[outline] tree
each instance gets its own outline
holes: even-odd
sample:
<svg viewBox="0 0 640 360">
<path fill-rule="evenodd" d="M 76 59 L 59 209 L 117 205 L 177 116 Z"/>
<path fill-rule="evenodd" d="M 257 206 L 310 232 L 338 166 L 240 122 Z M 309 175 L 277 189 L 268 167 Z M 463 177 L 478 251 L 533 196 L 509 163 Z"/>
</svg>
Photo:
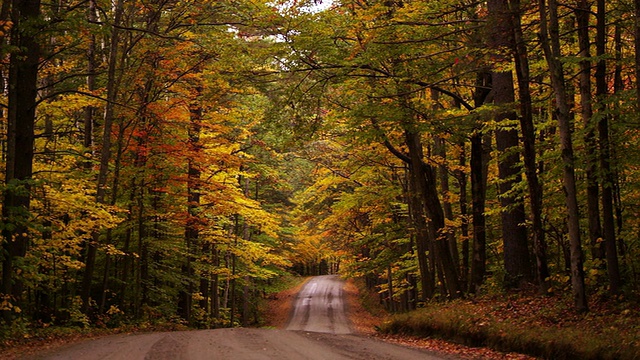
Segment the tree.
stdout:
<svg viewBox="0 0 640 360">
<path fill-rule="evenodd" d="M 524 226 L 525 218 L 524 204 L 518 198 L 516 186 L 521 180 L 519 165 L 520 157 L 517 148 L 519 143 L 517 130 L 509 125 L 500 125 L 506 120 L 515 120 L 517 114 L 506 109 L 497 111 L 495 117 L 499 127 L 496 131 L 496 148 L 502 154 L 498 164 L 500 180 L 500 199 L 503 209 L 501 213 L 502 221 L 502 234 L 504 246 L 504 256 L 506 275 L 505 283 L 509 286 L 516 286 L 521 282 L 531 280 L 531 270 L 527 234 Z M 488 1 L 489 30 L 487 35 L 490 48 L 496 53 L 495 58 L 503 62 L 511 62 L 510 58 L 502 59 L 501 50 L 513 49 L 514 41 L 514 26 L 509 11 L 508 1 L 504 0 Z M 512 72 L 498 69 L 491 72 L 493 100 L 497 106 L 509 106 L 515 102 L 514 84 Z"/>
<path fill-rule="evenodd" d="M 118 91 L 118 83 L 116 70 L 118 59 L 118 51 L 120 44 L 120 26 L 123 14 L 123 4 L 122 0 L 118 0 L 115 4 L 114 11 L 114 17 L 110 41 L 109 52 L 106 107 L 104 115 L 104 119 L 102 140 L 100 152 L 100 168 L 97 180 L 96 201 L 101 204 L 106 203 L 106 194 L 107 178 L 111 156 L 111 143 L 112 129 L 114 118 L 114 112 Z M 81 290 L 81 295 L 83 303 L 83 310 L 86 312 L 89 308 L 91 296 L 91 285 L 95 268 L 97 245 L 100 241 L 100 232 L 93 233 L 93 241 L 87 244 L 87 252 Z"/>
<path fill-rule="evenodd" d="M 558 17 L 558 3 L 554 0 L 549 0 L 549 21 L 547 21 L 547 6 L 544 0 L 539 1 L 541 22 L 539 35 L 546 60 L 549 67 L 551 80 L 556 99 L 556 113 L 560 135 L 563 169 L 563 182 L 567 212 L 567 223 L 570 242 L 571 260 L 571 272 L 572 292 L 576 308 L 580 311 L 587 311 L 588 307 L 584 282 L 583 255 L 580 237 L 579 216 L 576 187 L 575 162 L 570 124 L 570 110 L 563 70 L 563 66 L 560 60 L 559 28 Z"/>
<path fill-rule="evenodd" d="M 22 294 L 24 290 L 22 280 L 15 275 L 16 265 L 27 253 L 29 241 L 30 208 L 33 168 L 34 125 L 36 114 L 38 83 L 38 68 L 41 62 L 41 47 L 37 29 L 42 26 L 40 10 L 41 4 L 39 0 L 12 1 L 11 20 L 13 24 L 10 37 L 10 44 L 15 49 L 10 56 L 8 89 L 9 87 L 6 166 L 2 213 L 3 219 L 3 256 L 2 279 L 0 290 L 4 299 L 2 308 L 4 321 L 11 322 L 13 316 L 12 311 L 18 313 L 23 305 Z"/>
<path fill-rule="evenodd" d="M 618 293 L 621 283 L 616 240 L 613 201 L 613 188 L 615 183 L 611 166 L 611 154 L 609 134 L 609 116 L 606 112 L 607 88 L 606 70 L 607 66 L 605 57 L 606 53 L 606 8 L 604 0 L 598 0 L 596 18 L 597 22 L 596 49 L 596 54 L 599 58 L 595 71 L 596 85 L 596 96 L 598 100 L 598 137 L 600 149 L 599 163 L 602 174 L 602 198 L 603 230 L 606 253 L 607 269 L 609 275 L 610 291 L 613 295 Z"/>
<path fill-rule="evenodd" d="M 533 250 L 536 261 L 536 277 L 542 293 L 546 291 L 549 275 L 545 234 L 543 227 L 542 208 L 543 191 L 537 171 L 536 138 L 533 116 L 531 89 L 530 84 L 531 80 L 528 51 L 522 28 L 522 9 L 519 0 L 512 0 L 508 3 L 512 10 L 511 24 L 513 31 L 513 38 L 512 51 L 514 55 L 515 71 L 517 79 L 520 111 L 519 118 L 522 135 L 523 159 L 529 194 L 531 210 L 533 241 Z"/>
</svg>

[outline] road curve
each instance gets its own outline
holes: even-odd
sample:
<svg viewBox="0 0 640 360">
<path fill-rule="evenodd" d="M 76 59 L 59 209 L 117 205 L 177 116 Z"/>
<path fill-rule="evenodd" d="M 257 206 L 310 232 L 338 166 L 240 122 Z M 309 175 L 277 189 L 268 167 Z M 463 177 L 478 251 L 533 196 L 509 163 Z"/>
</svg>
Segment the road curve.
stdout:
<svg viewBox="0 0 640 360">
<path fill-rule="evenodd" d="M 323 333 L 340 334 L 347 334 L 351 333 L 350 324 L 345 312 L 345 308 L 343 292 L 344 283 L 336 276 L 326 275 L 328 276 L 317 276 L 308 281 L 299 293 L 293 305 L 293 313 L 286 330 L 298 330 Z"/>
<path fill-rule="evenodd" d="M 100 339 L 89 340 L 54 350 L 29 356 L 21 359 L 74 360 L 206 360 L 214 359 L 261 360 L 265 359 L 286 360 L 344 360 L 351 359 L 374 360 L 442 360 L 446 358 L 427 351 L 402 347 L 364 336 L 351 334 L 343 299 L 342 281 L 332 276 L 312 278 L 297 296 L 294 311 L 286 330 L 238 328 L 191 331 L 165 332 L 108 336 Z"/>
</svg>

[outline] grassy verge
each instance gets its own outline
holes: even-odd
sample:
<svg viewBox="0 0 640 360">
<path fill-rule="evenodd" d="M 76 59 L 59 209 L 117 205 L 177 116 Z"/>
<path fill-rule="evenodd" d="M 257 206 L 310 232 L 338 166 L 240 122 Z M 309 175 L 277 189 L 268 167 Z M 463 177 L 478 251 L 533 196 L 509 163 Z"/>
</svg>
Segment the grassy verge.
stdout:
<svg viewBox="0 0 640 360">
<path fill-rule="evenodd" d="M 410 313 L 395 315 L 381 325 L 380 329 L 382 333 L 395 334 L 404 334 L 423 337 L 435 337 L 451 340 L 471 346 L 484 346 L 506 352 L 517 352 L 550 359 L 640 359 L 640 315 L 636 309 L 603 303 L 592 305 L 592 311 L 587 314 L 578 314 L 572 311 L 570 305 L 563 299 L 533 296 L 506 295 L 499 297 L 489 297 L 455 301 L 447 303 L 429 303 L 426 307 Z"/>
</svg>

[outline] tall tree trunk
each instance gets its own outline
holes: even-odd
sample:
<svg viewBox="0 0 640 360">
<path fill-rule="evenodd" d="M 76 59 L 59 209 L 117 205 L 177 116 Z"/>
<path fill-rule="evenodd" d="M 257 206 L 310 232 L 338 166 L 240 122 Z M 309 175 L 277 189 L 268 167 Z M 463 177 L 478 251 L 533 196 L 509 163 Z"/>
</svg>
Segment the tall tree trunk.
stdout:
<svg viewBox="0 0 640 360">
<path fill-rule="evenodd" d="M 552 86 L 555 93 L 556 109 L 561 146 L 563 169 L 563 183 L 568 217 L 567 222 L 570 245 L 572 292 L 576 309 L 582 312 L 588 311 L 588 307 L 584 280 L 583 257 L 579 224 L 579 212 L 577 198 L 574 157 L 571 130 L 571 117 L 562 64 L 559 39 L 558 6 L 556 0 L 549 0 L 549 12 L 550 16 L 549 25 L 547 23 L 547 11 L 546 0 L 539 0 L 540 22 L 540 30 L 539 37 L 550 72 Z"/>
<path fill-rule="evenodd" d="M 92 32 L 89 36 L 89 42 L 87 50 L 87 89 L 90 93 L 96 90 L 96 73 L 97 69 L 96 50 L 96 36 Z M 84 136 L 83 143 L 86 152 L 93 153 L 93 135 L 95 107 L 93 106 L 87 106 L 84 110 Z M 94 23 L 97 21 L 96 6 L 95 0 L 89 0 L 88 15 L 87 15 L 89 23 Z M 89 169 L 91 166 L 91 162 L 86 160 L 85 165 Z"/>
<path fill-rule="evenodd" d="M 468 204 L 467 193 L 467 174 L 461 170 L 457 170 L 456 175 L 459 187 L 459 200 L 460 216 L 462 220 L 461 227 L 462 244 L 461 255 L 462 261 L 460 273 L 461 277 L 461 283 L 464 289 L 468 289 L 469 275 L 470 268 L 469 263 L 469 255 L 470 251 L 469 238 Z M 461 147 L 459 162 L 460 167 L 466 166 L 466 157 L 464 143 Z"/>
<path fill-rule="evenodd" d="M 618 261 L 613 203 L 613 186 L 615 182 L 613 178 L 613 174 L 611 170 L 611 157 L 609 133 L 609 116 L 606 112 L 607 91 L 606 66 L 606 62 L 605 58 L 606 52 L 606 8 L 604 0 L 597 0 L 597 13 L 596 17 L 597 21 L 596 50 L 599 60 L 596 66 L 595 79 L 596 77 L 596 94 L 598 101 L 598 111 L 601 112 L 599 118 L 598 127 L 600 150 L 600 164 L 603 181 L 602 182 L 602 198 L 603 230 L 606 253 L 607 266 L 607 270 L 609 278 L 610 292 L 616 295 L 619 291 L 621 281 Z"/>
<path fill-rule="evenodd" d="M 504 247 L 505 283 L 508 287 L 517 286 L 523 281 L 531 281 L 531 269 L 527 235 L 525 225 L 525 215 L 524 206 L 515 190 L 521 181 L 519 168 L 520 158 L 517 148 L 519 144 L 517 129 L 501 127 L 496 132 L 496 147 L 500 155 L 498 159 L 500 201 L 502 208 L 501 214 L 503 243 Z M 490 0 L 487 2 L 489 20 L 488 43 L 494 54 L 494 58 L 499 62 L 510 62 L 511 58 L 503 58 L 502 54 L 505 49 L 513 50 L 513 27 L 508 7 L 508 0 Z M 510 107 L 515 101 L 515 95 L 512 71 L 492 71 L 492 85 L 493 101 L 498 107 L 503 106 Z M 516 114 L 506 108 L 499 109 L 495 116 L 496 122 L 516 119 Z"/>
<path fill-rule="evenodd" d="M 246 274 L 243 279 L 242 311 L 241 323 L 243 327 L 247 327 L 249 324 L 249 307 L 250 289 L 249 285 L 250 281 L 250 277 Z M 246 218 L 243 218 L 242 235 L 242 239 L 246 241 L 250 240 L 250 230 L 249 225 Z M 244 195 L 246 198 L 250 198 L 249 185 L 250 185 L 249 178 L 245 176 L 244 180 L 243 189 Z"/>
<path fill-rule="evenodd" d="M 586 167 L 587 191 L 587 208 L 589 231 L 590 245 L 593 258 L 598 259 L 604 259 L 604 249 L 600 242 L 602 235 L 599 205 L 599 194 L 597 168 L 597 145 L 595 135 L 595 126 L 593 116 L 592 96 L 591 87 L 591 70 L 589 24 L 589 19 L 591 11 L 588 0 L 579 0 L 576 9 L 576 17 L 578 29 L 578 39 L 580 51 L 580 87 L 581 113 L 585 128 Z"/>
<path fill-rule="evenodd" d="M 34 126 L 36 114 L 38 86 L 37 82 L 41 48 L 36 36 L 40 33 L 33 26 L 39 22 L 41 4 L 39 0 L 13 0 L 11 18 L 13 23 L 10 42 L 14 52 L 10 55 L 9 72 L 8 124 L 5 181 L 8 186 L 4 192 L 2 211 L 4 225 L 3 236 L 5 240 L 2 245 L 3 249 L 2 280 L 0 288 L 0 295 L 17 308 L 24 307 L 22 303 L 23 279 L 15 274 L 15 263 L 26 255 L 29 241 L 28 224 L 30 220 L 31 180 L 33 172 L 34 138 Z M 11 323 L 13 315 L 10 310 L 2 310 L 4 320 Z"/>
<path fill-rule="evenodd" d="M 421 195 L 422 201 L 422 205 L 425 209 L 425 213 L 430 235 L 429 235 L 433 242 L 434 256 L 435 261 L 439 264 L 444 276 L 444 281 L 443 286 L 447 289 L 449 297 L 454 298 L 462 296 L 457 270 L 450 251 L 446 237 L 443 233 L 445 226 L 445 221 L 444 212 L 438 194 L 435 171 L 431 165 L 426 164 L 423 160 L 423 151 L 420 133 L 418 132 L 405 130 L 405 140 L 409 152 L 410 168 L 416 181 L 417 189 L 417 193 Z"/>
<path fill-rule="evenodd" d="M 194 292 L 192 278 L 194 274 L 192 265 L 199 240 L 200 232 L 201 220 L 199 216 L 201 192 L 201 171 L 197 161 L 202 149 L 200 142 L 201 123 L 203 110 L 199 98 L 202 91 L 202 87 L 198 85 L 195 89 L 195 95 L 190 104 L 190 121 L 188 134 L 189 136 L 189 150 L 187 182 L 187 220 L 185 228 L 185 242 L 187 254 L 186 262 L 183 267 L 184 271 L 184 275 L 188 282 L 187 288 L 183 290 L 181 302 L 182 306 L 181 315 L 185 320 L 191 322 L 192 295 Z"/>
<path fill-rule="evenodd" d="M 141 179 L 140 184 L 137 188 L 138 192 L 137 197 L 137 254 L 139 254 L 137 266 L 136 293 L 135 311 L 136 317 L 140 317 L 142 310 L 142 306 L 146 303 L 148 294 L 149 262 L 148 240 L 146 240 L 148 233 L 148 229 L 145 220 L 145 201 L 144 201 L 146 189 L 144 185 L 144 179 Z M 140 167 L 144 166 L 147 160 L 140 160 Z"/>
<path fill-rule="evenodd" d="M 488 169 L 488 165 L 490 153 L 490 138 L 482 133 L 481 129 L 475 129 L 471 136 L 470 174 L 472 202 L 472 217 L 473 243 L 471 261 L 471 269 L 468 288 L 471 293 L 477 292 L 484 281 L 486 270 L 486 222 L 485 207 Z M 477 73 L 476 86 L 474 93 L 474 106 L 477 108 L 483 105 L 489 94 L 491 87 L 491 75 L 489 71 L 482 70 Z"/>
<path fill-rule="evenodd" d="M 446 162 L 447 152 L 445 139 L 441 137 L 437 137 L 434 141 L 434 154 L 440 157 L 441 164 L 439 164 L 437 171 L 440 184 L 441 193 L 443 194 L 443 209 L 445 218 L 449 221 L 453 223 L 453 211 L 450 197 L 449 178 L 449 174 Z M 445 227 L 446 235 L 446 239 L 452 259 L 455 265 L 456 271 L 458 271 L 460 267 L 459 253 L 454 229 Z"/>
<path fill-rule="evenodd" d="M 612 170 L 612 175 L 615 182 L 612 186 L 614 190 L 614 204 L 616 219 L 616 231 L 618 242 L 618 251 L 620 256 L 624 257 L 625 253 L 625 248 L 624 237 L 620 236 L 623 228 L 623 205 L 621 200 L 619 167 L 615 166 Z M 623 67 L 623 54 L 622 25 L 619 21 L 615 26 L 615 58 L 614 87 L 614 94 L 618 95 L 625 90 L 625 86 L 622 75 Z M 619 155 L 617 154 L 618 144 L 614 143 L 610 146 L 611 152 L 610 156 L 613 161 L 617 161 Z M 621 112 L 617 110 L 613 120 L 619 120 Z M 612 142 L 618 136 L 612 136 Z"/>
<path fill-rule="evenodd" d="M 114 23 L 113 23 L 109 49 L 109 59 L 107 75 L 107 100 L 104 117 L 100 167 L 97 181 L 96 202 L 101 203 L 105 203 L 107 178 L 109 170 L 109 164 L 111 156 L 111 136 L 117 92 L 116 79 L 116 63 L 117 61 L 121 20 L 123 11 L 123 0 L 116 0 L 115 6 Z M 83 304 L 83 311 L 85 312 L 89 309 L 92 282 L 95 269 L 95 264 L 97 248 L 99 241 L 100 233 L 96 231 L 93 235 L 93 241 L 87 244 L 87 253 L 85 261 L 85 268 L 81 288 L 81 296 Z"/>
<path fill-rule="evenodd" d="M 530 85 L 531 80 L 530 76 L 529 59 L 527 47 L 523 34 L 521 19 L 522 13 L 519 0 L 510 0 L 512 14 L 513 42 L 513 49 L 518 90 L 520 113 L 519 117 L 523 146 L 523 155 L 530 200 L 532 217 L 533 246 L 536 262 L 536 276 L 541 292 L 546 292 L 549 273 L 547 262 L 545 233 L 543 228 L 542 209 L 543 190 L 538 178 L 536 158 L 535 133 Z"/>
<path fill-rule="evenodd" d="M 212 274 L 211 287 L 211 315 L 214 319 L 218 319 L 220 316 L 220 301 L 219 280 L 219 276 L 217 272 Z M 211 254 L 213 258 L 213 265 L 218 269 L 220 265 L 219 252 L 214 244 L 211 250 Z"/>
<path fill-rule="evenodd" d="M 487 169 L 488 147 L 484 143 L 484 135 L 479 131 L 475 131 L 471 138 L 471 160 L 470 158 L 471 174 L 472 214 L 473 244 L 471 262 L 471 269 L 469 285 L 469 291 L 473 293 L 477 292 L 483 283 L 486 272 L 486 221 L 485 208 L 487 177 Z"/>
<path fill-rule="evenodd" d="M 418 186 L 415 178 L 411 173 L 411 166 L 409 169 L 409 208 L 411 212 L 411 218 L 416 231 L 415 237 L 418 263 L 420 274 L 420 278 L 422 289 L 422 300 L 425 301 L 433 297 L 435 290 L 435 275 L 429 262 L 429 258 L 427 255 L 429 251 L 431 241 L 428 232 L 426 221 L 426 216 L 423 209 L 419 192 L 417 190 Z"/>
<path fill-rule="evenodd" d="M 427 255 L 430 240 L 428 227 L 426 221 L 426 215 L 421 200 L 421 194 L 417 180 L 413 171 L 412 164 L 408 157 L 393 147 L 389 141 L 385 141 L 385 146 L 397 157 L 405 162 L 408 168 L 407 175 L 407 199 L 411 223 L 412 227 L 415 229 L 414 238 L 416 246 L 419 273 L 422 290 L 421 298 L 424 302 L 434 296 L 435 290 L 435 274 L 431 269 Z"/>
</svg>

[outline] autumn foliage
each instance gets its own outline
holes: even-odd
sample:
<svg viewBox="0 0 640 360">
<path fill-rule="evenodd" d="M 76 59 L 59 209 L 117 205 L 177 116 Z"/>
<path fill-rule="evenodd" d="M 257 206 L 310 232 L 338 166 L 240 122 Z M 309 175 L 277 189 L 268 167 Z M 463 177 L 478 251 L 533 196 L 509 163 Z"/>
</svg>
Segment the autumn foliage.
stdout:
<svg viewBox="0 0 640 360">
<path fill-rule="evenodd" d="M 482 3 L 467 1 L 233 1 L 60 1 L 53 3 L 30 1 L 3 1 L 0 13 L 1 96 L 2 236 L 0 303 L 3 329 L 58 325 L 117 327 L 126 323 L 172 322 L 201 328 L 259 324 L 258 302 L 282 275 L 336 273 L 363 278 L 390 312 L 409 312 L 432 302 L 530 290 L 564 304 L 567 297 L 576 313 L 588 313 L 590 303 L 632 304 L 639 299 L 638 194 L 638 112 L 640 92 L 640 29 L 632 13 L 640 14 L 639 5 L 628 1 L 545 1 L 492 0 Z"/>
</svg>

